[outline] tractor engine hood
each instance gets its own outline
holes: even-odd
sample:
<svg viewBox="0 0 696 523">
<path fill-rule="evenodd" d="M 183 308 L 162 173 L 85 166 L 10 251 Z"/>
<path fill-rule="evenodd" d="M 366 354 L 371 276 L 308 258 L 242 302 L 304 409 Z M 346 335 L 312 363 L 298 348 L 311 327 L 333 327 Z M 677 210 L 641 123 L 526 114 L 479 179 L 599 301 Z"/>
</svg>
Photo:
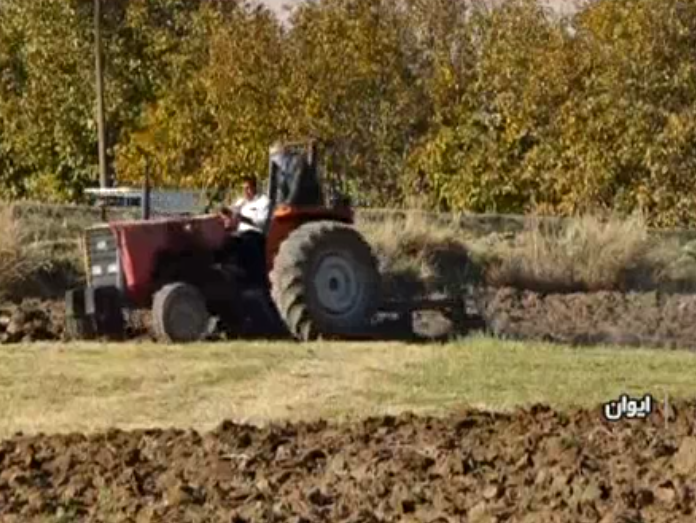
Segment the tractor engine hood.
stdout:
<svg viewBox="0 0 696 523">
<path fill-rule="evenodd" d="M 147 221 L 113 222 L 109 225 L 117 241 L 124 278 L 125 290 L 132 301 L 139 304 L 146 302 L 153 290 L 152 276 L 162 254 L 191 254 L 214 251 L 222 246 L 227 236 L 222 220 L 216 215 L 209 215 L 190 218 L 170 219 Z"/>
</svg>

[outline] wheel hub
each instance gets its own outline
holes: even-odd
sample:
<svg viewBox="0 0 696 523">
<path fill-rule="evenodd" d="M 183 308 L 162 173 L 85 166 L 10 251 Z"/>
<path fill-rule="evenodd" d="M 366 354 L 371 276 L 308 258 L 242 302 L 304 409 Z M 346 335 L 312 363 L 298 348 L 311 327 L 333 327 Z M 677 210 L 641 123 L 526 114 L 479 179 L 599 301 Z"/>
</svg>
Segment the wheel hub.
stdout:
<svg viewBox="0 0 696 523">
<path fill-rule="evenodd" d="M 173 329 L 175 331 L 187 332 L 192 330 L 196 332 L 203 331 L 207 325 L 207 321 L 200 317 L 200 313 L 194 305 L 186 302 L 181 302 L 176 304 L 176 306 L 172 307 L 168 314 L 169 324 Z"/>
<path fill-rule="evenodd" d="M 363 291 L 363 284 L 359 280 L 350 262 L 338 254 L 331 254 L 324 257 L 318 265 L 315 274 L 315 287 L 318 300 L 320 304 L 328 313 L 336 315 L 346 314 L 359 304 Z"/>
</svg>

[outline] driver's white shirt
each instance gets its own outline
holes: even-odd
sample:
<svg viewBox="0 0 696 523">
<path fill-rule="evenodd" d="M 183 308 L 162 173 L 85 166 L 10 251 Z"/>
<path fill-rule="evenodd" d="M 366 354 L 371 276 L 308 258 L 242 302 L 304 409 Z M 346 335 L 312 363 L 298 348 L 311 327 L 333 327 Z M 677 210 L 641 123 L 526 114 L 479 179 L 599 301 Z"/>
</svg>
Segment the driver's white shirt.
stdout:
<svg viewBox="0 0 696 523">
<path fill-rule="evenodd" d="M 251 230 L 255 230 L 262 231 L 267 218 L 270 202 L 269 198 L 264 194 L 260 194 L 249 200 L 244 199 L 246 198 L 241 198 L 235 203 L 234 208 L 243 216 L 253 221 L 256 225 L 256 227 L 240 221 L 238 228 L 240 232 Z"/>
</svg>

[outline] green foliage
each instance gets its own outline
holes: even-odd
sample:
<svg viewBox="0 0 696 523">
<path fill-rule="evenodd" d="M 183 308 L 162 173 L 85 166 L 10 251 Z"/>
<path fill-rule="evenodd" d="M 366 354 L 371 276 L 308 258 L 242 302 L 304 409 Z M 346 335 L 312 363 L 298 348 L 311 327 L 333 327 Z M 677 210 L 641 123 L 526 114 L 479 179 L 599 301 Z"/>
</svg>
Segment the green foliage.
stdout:
<svg viewBox="0 0 696 523">
<path fill-rule="evenodd" d="M 357 192 L 361 199 L 375 205 L 396 204 L 405 197 L 401 178 L 410 143 L 428 116 L 422 103 L 421 88 L 413 63 L 414 54 L 407 44 L 407 19 L 395 0 L 327 0 L 317 3 L 304 3 L 291 18 L 292 28 L 287 39 L 287 52 L 291 73 L 288 80 L 289 110 L 287 130 L 293 135 L 314 135 L 334 143 L 333 162 L 329 168 Z"/>
<path fill-rule="evenodd" d="M 3 1 L 0 19 L 0 57 L 2 83 L 0 87 L 0 128 L 2 132 L 2 150 L 5 158 L 2 175 L 3 193 L 12 196 L 32 195 L 42 199 L 52 196 L 71 198 L 83 183 L 94 174 L 87 154 L 94 146 L 94 130 L 91 101 L 94 97 L 89 67 L 84 66 L 90 62 L 89 30 L 79 2 L 72 1 L 40 0 L 29 2 L 18 0 Z"/>
<path fill-rule="evenodd" d="M 644 214 L 651 225 L 672 226 L 693 224 L 696 208 L 691 178 L 696 160 L 696 3 L 673 0 L 593 0 L 567 19 L 551 15 L 540 0 L 510 0 L 490 6 L 470 0 L 324 0 L 300 3 L 284 27 L 270 11 L 242 1 L 123 0 L 105 3 L 104 34 L 109 155 L 120 183 L 139 184 L 146 167 L 159 185 L 233 189 L 242 174 L 266 172 L 268 146 L 277 139 L 313 136 L 333 142 L 328 168 L 356 198 L 374 205 L 415 205 L 457 211 L 492 212 L 543 212 L 570 215 L 599 209 Z M 92 0 L 4 0 L 0 6 L 0 197 L 74 200 L 96 179 L 96 131 L 94 121 Z"/>
<path fill-rule="evenodd" d="M 430 177 L 432 201 L 454 209 L 496 212 L 549 212 L 565 216 L 599 209 L 630 213 L 637 210 L 645 214 L 653 225 L 672 226 L 693 224 L 696 208 L 689 177 L 694 165 L 693 132 L 696 71 L 694 64 L 695 6 L 674 0 L 604 1 L 590 3 L 570 20 L 554 20 L 533 0 L 509 1 L 497 10 L 476 12 L 471 18 L 471 34 L 479 34 L 473 78 L 455 112 L 456 119 L 438 130 L 420 150 L 416 165 Z"/>
</svg>

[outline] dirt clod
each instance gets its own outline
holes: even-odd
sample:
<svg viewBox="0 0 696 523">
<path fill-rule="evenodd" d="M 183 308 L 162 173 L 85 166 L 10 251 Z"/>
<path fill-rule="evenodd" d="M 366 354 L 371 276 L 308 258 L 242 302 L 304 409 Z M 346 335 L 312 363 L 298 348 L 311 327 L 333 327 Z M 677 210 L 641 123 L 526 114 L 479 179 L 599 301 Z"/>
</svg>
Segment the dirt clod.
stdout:
<svg viewBox="0 0 696 523">
<path fill-rule="evenodd" d="M 575 411 L 564 415 L 542 407 L 505 414 L 486 414 L 467 410 L 447 419 L 419 418 L 406 415 L 340 425 L 320 423 L 274 425 L 262 428 L 243 427 L 227 421 L 207 434 L 178 430 L 110 431 L 104 434 L 18 436 L 0 443 L 0 521 L 52 520 L 61 517 L 74 521 L 304 521 L 308 522 L 409 521 L 466 521 L 506 523 L 691 522 L 695 507 L 691 467 L 696 425 L 696 402 L 677 403 L 675 422 L 666 430 L 657 413 L 640 424 L 624 422 L 609 425 L 602 420 L 601 409 Z M 680 449 L 671 457 L 655 458 L 653 449 L 673 445 Z"/>
<path fill-rule="evenodd" d="M 675 468 L 680 474 L 692 476 L 696 476 L 696 437 L 690 437 L 682 441 L 680 445 L 677 453 L 673 458 L 676 464 Z"/>
</svg>

